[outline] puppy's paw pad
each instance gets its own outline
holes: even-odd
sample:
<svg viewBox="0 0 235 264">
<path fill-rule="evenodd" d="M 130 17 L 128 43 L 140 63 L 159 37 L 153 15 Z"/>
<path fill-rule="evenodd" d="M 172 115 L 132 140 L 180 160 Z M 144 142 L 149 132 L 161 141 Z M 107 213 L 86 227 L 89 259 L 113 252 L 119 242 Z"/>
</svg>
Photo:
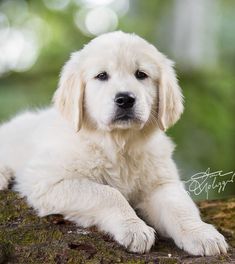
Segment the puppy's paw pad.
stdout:
<svg viewBox="0 0 235 264">
<path fill-rule="evenodd" d="M 120 244 L 126 247 L 129 251 L 134 252 L 141 253 L 148 252 L 154 243 L 155 241 L 155 230 L 152 228 L 146 225 L 142 220 L 137 220 L 139 221 L 134 221 L 131 223 L 125 224 L 125 226 L 119 237 L 117 239 Z"/>
<path fill-rule="evenodd" d="M 182 235 L 182 238 L 179 244 L 179 247 L 183 249 L 189 253 L 193 255 L 208 256 L 218 255 L 221 254 L 225 254 L 227 253 L 228 245 L 225 240 L 222 234 L 221 234 L 211 225 L 203 223 L 203 226 L 202 226 L 195 231 L 188 231 L 186 234 Z"/>
</svg>

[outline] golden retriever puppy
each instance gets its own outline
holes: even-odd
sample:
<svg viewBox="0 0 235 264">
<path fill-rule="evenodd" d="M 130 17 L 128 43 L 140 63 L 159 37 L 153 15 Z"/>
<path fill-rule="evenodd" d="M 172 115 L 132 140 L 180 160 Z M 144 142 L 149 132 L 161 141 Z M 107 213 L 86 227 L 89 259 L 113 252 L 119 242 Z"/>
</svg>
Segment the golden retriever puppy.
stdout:
<svg viewBox="0 0 235 264">
<path fill-rule="evenodd" d="M 178 120 L 183 110 L 182 95 L 171 62 L 153 46 L 138 36 L 120 32 L 106 33 L 94 39 L 80 51 L 73 53 L 70 59 L 63 68 L 58 88 L 53 98 L 54 106 L 37 112 L 28 112 L 21 114 L 0 127 L 0 190 L 6 187 L 13 174 L 15 178 L 15 190 L 27 198 L 28 203 L 35 208 L 40 216 L 59 214 L 83 227 L 95 225 L 101 230 L 110 234 L 119 243 L 132 252 L 148 252 L 154 243 L 155 231 L 174 240 L 177 246 L 194 255 L 213 255 L 226 252 L 227 245 L 223 236 L 212 226 L 203 222 L 195 205 L 186 192 L 179 178 L 176 166 L 172 158 L 174 146 L 171 140 L 163 132 Z M 140 212 L 140 217 L 136 215 L 135 208 Z"/>
</svg>

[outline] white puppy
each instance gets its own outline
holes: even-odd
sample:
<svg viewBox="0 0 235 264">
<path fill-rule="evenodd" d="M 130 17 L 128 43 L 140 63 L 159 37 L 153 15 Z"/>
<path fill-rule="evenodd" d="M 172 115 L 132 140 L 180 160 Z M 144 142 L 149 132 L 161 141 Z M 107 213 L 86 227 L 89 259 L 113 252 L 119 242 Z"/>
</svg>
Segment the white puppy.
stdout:
<svg viewBox="0 0 235 264">
<path fill-rule="evenodd" d="M 37 210 L 39 215 L 62 214 L 66 218 L 84 227 L 95 225 L 112 235 L 114 239 L 131 251 L 141 253 L 149 251 L 155 240 L 155 230 L 164 236 L 171 237 L 179 247 L 194 255 L 212 255 L 226 252 L 227 246 L 224 238 L 213 226 L 202 222 L 197 208 L 188 195 L 180 181 L 175 163 L 172 159 L 173 144 L 163 131 L 178 120 L 183 110 L 182 96 L 171 62 L 153 46 L 138 36 L 121 32 L 113 32 L 98 37 L 93 40 L 80 51 L 74 53 L 63 69 L 59 85 L 54 97 L 54 107 L 36 112 L 25 112 L 0 127 L 0 189 L 6 188 L 11 177 L 15 176 L 15 189 Z M 137 216 L 135 208 L 146 222 Z"/>
</svg>

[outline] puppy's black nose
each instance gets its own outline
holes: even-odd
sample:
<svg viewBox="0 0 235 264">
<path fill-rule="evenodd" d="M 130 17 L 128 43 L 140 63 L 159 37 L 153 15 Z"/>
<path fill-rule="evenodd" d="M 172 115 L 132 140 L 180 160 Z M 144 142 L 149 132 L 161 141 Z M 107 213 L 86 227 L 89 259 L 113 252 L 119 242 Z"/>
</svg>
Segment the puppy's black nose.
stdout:
<svg viewBox="0 0 235 264">
<path fill-rule="evenodd" d="M 118 107 L 126 109 L 128 108 L 132 108 L 135 102 L 135 98 L 134 94 L 127 92 L 124 92 L 116 94 L 115 99 L 114 98 L 115 103 Z"/>
</svg>

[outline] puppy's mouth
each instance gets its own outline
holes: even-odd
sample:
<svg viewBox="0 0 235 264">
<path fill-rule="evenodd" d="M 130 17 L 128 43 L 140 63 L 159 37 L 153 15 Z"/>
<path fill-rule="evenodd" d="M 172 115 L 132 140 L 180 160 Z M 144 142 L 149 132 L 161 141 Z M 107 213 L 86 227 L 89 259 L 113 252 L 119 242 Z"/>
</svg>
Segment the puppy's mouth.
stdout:
<svg viewBox="0 0 235 264">
<path fill-rule="evenodd" d="M 112 121 L 115 123 L 115 122 L 119 122 L 134 121 L 136 119 L 134 115 L 132 114 L 127 113 L 125 114 L 120 114 L 115 116 Z"/>
<path fill-rule="evenodd" d="M 144 122 L 132 111 L 117 111 L 114 116 L 112 120 L 112 124 L 117 124 L 121 125 L 121 124 L 125 125 L 129 124 L 130 125 L 134 123 L 136 123 L 140 124 Z"/>
</svg>

